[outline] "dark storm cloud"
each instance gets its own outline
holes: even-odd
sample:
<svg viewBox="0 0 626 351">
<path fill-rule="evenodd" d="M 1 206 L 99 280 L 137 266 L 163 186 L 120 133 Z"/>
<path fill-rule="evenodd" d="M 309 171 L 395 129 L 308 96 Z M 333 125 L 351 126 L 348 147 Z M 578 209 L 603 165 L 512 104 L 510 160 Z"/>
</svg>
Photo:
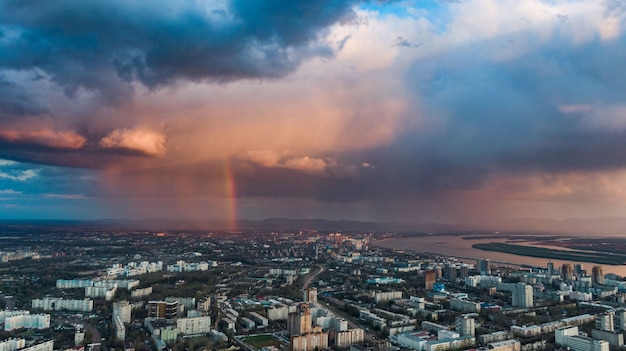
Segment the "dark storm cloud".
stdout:
<svg viewBox="0 0 626 351">
<path fill-rule="evenodd" d="M 225 4 L 225 8 L 212 9 L 199 1 L 70 1 L 56 2 L 29 0 L 3 1 L 0 5 L 0 22 L 3 26 L 5 40 L 0 43 L 0 69 L 30 70 L 37 68 L 49 75 L 54 82 L 62 86 L 72 95 L 80 87 L 115 95 L 119 82 L 112 78 L 116 76 L 125 81 L 138 81 L 152 88 L 179 79 L 198 81 L 203 80 L 226 81 L 247 78 L 281 77 L 294 70 L 302 60 L 315 55 L 332 55 L 333 49 L 323 43 L 315 43 L 325 29 L 335 23 L 351 19 L 353 1 L 234 1 Z"/>
<path fill-rule="evenodd" d="M 113 158 L 102 154 L 113 152 L 131 155 L 144 154 L 142 150 L 109 147 L 104 149 L 99 141 L 106 136 L 136 126 L 142 118 L 126 111 L 126 107 L 134 103 L 137 83 L 153 91 L 182 82 L 224 83 L 244 79 L 272 79 L 282 77 L 292 72 L 304 61 L 313 57 L 332 57 L 343 43 L 330 43 L 325 40 L 326 31 L 334 24 L 347 22 L 354 18 L 353 6 L 357 1 L 331 0 L 296 1 L 284 0 L 223 1 L 79 1 L 9 0 L 0 2 L 0 130 L 0 151 L 9 158 L 80 167 L 103 165 Z M 56 158 L 52 153 L 59 140 L 67 137 L 69 132 L 76 139 L 84 138 L 84 142 L 75 143 L 80 152 L 69 154 L 63 149 Z M 12 72 L 11 81 L 4 77 L 4 72 Z M 38 152 L 42 147 L 47 152 L 44 157 Z M 37 122 L 43 117 L 47 118 L 45 125 Z M 125 116 L 112 120 L 111 114 Z M 66 98 L 56 96 L 60 90 Z"/>
<path fill-rule="evenodd" d="M 7 118 L 12 118 L 27 115 L 37 115 L 46 112 L 45 108 L 36 101 L 28 94 L 27 90 L 15 83 L 8 80 L 0 74 L 0 96 L 2 97 L 0 100 L 0 119 Z"/>
<path fill-rule="evenodd" d="M 243 196 L 280 197 L 311 197 L 328 202 L 349 202 L 362 200 L 381 201 L 389 201 L 396 199 L 413 198 L 421 195 L 424 199 L 440 195 L 441 190 L 456 190 L 479 189 L 487 174 L 486 170 L 470 165 L 460 165 L 444 164 L 439 160 L 433 160 L 420 164 L 412 163 L 407 159 L 395 159 L 388 154 L 380 159 L 378 163 L 380 167 L 363 169 L 351 176 L 337 177 L 302 174 L 295 171 L 272 169 L 257 169 L 253 176 L 241 174 L 237 177 L 238 194 Z M 371 154 L 368 159 L 375 159 Z"/>
</svg>

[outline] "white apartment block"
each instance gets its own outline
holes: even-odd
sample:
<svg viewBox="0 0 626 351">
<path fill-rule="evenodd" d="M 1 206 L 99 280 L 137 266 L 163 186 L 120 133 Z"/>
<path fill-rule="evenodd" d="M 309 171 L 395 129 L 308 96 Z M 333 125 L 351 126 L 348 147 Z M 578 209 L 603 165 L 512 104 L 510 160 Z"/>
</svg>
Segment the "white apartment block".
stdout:
<svg viewBox="0 0 626 351">
<path fill-rule="evenodd" d="M 112 301 L 115 296 L 116 290 L 117 292 L 117 287 L 97 287 L 94 286 L 90 287 L 86 287 L 85 290 L 85 296 L 88 297 L 101 298 L 105 298 L 106 301 Z"/>
<path fill-rule="evenodd" d="M 9 316 L 5 318 L 4 326 L 4 330 L 7 331 L 24 328 L 35 329 L 46 329 L 50 327 L 50 314 L 35 314 L 31 315 L 28 311 L 21 311 L 26 313 Z"/>
<path fill-rule="evenodd" d="M 348 348 L 350 345 L 355 344 L 362 343 L 364 339 L 364 330 L 359 328 L 355 329 L 337 332 L 335 335 L 335 345 L 340 348 Z"/>
<path fill-rule="evenodd" d="M 128 279 L 124 280 L 106 280 L 94 281 L 93 287 L 101 287 L 116 288 L 130 290 L 139 285 L 140 281 L 136 279 Z"/>
<path fill-rule="evenodd" d="M 178 260 L 175 264 L 171 265 L 167 265 L 166 270 L 169 272 L 180 272 L 201 271 L 207 271 L 210 265 L 209 262 L 202 261 L 200 262 L 189 263 L 182 260 Z"/>
<path fill-rule="evenodd" d="M 185 310 L 191 310 L 195 308 L 196 302 L 196 298 L 194 297 L 167 297 L 166 296 L 165 301 L 170 302 L 174 302 L 174 301 L 178 302 L 179 307 L 180 306 L 184 306 Z"/>
<path fill-rule="evenodd" d="M 521 344 L 519 340 L 511 339 L 509 340 L 505 340 L 491 343 L 488 345 L 489 349 L 489 350 L 498 351 L 521 351 Z"/>
<path fill-rule="evenodd" d="M 338 317 L 330 315 L 332 316 L 327 316 L 317 317 L 315 320 L 315 324 L 320 326 L 323 330 L 329 329 L 333 329 L 336 331 L 348 331 L 348 324 L 346 320 Z"/>
<path fill-rule="evenodd" d="M 134 298 L 139 298 L 149 296 L 151 293 L 152 295 L 153 288 L 151 287 L 145 287 L 147 288 L 140 289 L 136 289 L 131 291 L 131 297 Z"/>
<path fill-rule="evenodd" d="M 17 351 L 53 351 L 53 340 L 49 340 L 29 347 L 24 348 Z"/>
<path fill-rule="evenodd" d="M 53 341 L 51 340 L 40 343 L 32 346 L 26 347 L 25 339 L 18 338 L 20 339 L 10 339 L 0 342 L 0 351 L 53 351 Z"/>
<path fill-rule="evenodd" d="M 60 279 L 56 281 L 56 287 L 60 289 L 71 289 L 93 287 L 102 287 L 126 289 L 130 290 L 131 289 L 139 285 L 140 281 L 135 279 L 121 280 L 114 280 L 110 279 L 106 280 L 77 279 L 68 280 Z"/>
<path fill-rule="evenodd" d="M 389 292 L 375 292 L 374 291 L 373 296 L 375 303 L 378 303 L 385 302 L 393 300 L 402 299 L 402 292 L 400 291 L 391 291 Z"/>
<path fill-rule="evenodd" d="M 185 335 L 204 334 L 210 332 L 211 326 L 211 318 L 207 316 L 203 316 L 199 317 L 195 317 L 181 318 L 177 319 L 177 328 L 179 332 Z"/>
<path fill-rule="evenodd" d="M 267 311 L 268 320 L 272 321 L 283 320 L 287 320 L 289 312 L 289 310 L 287 306 L 281 305 L 279 306 L 272 306 L 268 307 L 266 311 Z"/>
<path fill-rule="evenodd" d="M 512 292 L 512 305 L 516 307 L 520 307 L 527 308 L 533 307 L 533 287 L 524 283 L 520 282 L 513 287 Z"/>
<path fill-rule="evenodd" d="M 0 323 L 5 323 L 5 320 L 8 316 L 9 317 L 26 314 L 30 314 L 30 312 L 26 310 L 8 311 L 10 310 L 0 310 Z"/>
<path fill-rule="evenodd" d="M 107 274 L 109 277 L 124 276 L 135 276 L 150 273 L 161 271 L 163 270 L 163 261 L 154 262 L 143 261 L 139 263 L 135 262 L 131 262 L 125 266 L 121 264 L 116 264 L 106 269 Z"/>
<path fill-rule="evenodd" d="M 206 298 L 201 298 L 199 302 L 197 302 L 196 307 L 198 310 L 206 312 L 209 311 L 211 304 L 211 298 L 209 297 L 204 297 Z"/>
<path fill-rule="evenodd" d="M 572 327 L 564 327 L 555 330 L 555 342 L 559 345 L 566 347 L 574 351 L 609 351 L 610 347 L 608 342 L 603 340 L 597 340 L 584 336 L 578 335 L 578 329 L 577 325 Z"/>
<path fill-rule="evenodd" d="M 455 321 L 456 331 L 462 336 L 468 336 L 475 337 L 475 322 L 474 318 L 466 315 L 462 315 L 457 317 Z"/>
<path fill-rule="evenodd" d="M 14 351 L 25 348 L 25 339 L 19 338 L 12 338 L 0 342 L 0 351 Z"/>
<path fill-rule="evenodd" d="M 120 316 L 114 316 L 113 319 L 115 334 L 116 339 L 121 340 L 125 340 L 125 335 L 126 329 L 124 324 Z"/>
<path fill-rule="evenodd" d="M 127 324 L 131 322 L 131 315 L 132 305 L 127 301 L 120 301 L 118 302 L 114 302 L 113 305 L 113 317 L 119 316 L 122 322 Z"/>
<path fill-rule="evenodd" d="M 63 289 L 68 289 L 83 288 L 91 286 L 93 286 L 93 280 L 87 279 L 74 279 L 70 280 L 58 279 L 56 282 L 56 288 Z"/>
<path fill-rule="evenodd" d="M 63 310 L 85 312 L 89 312 L 93 310 L 93 300 L 89 299 L 78 300 L 76 299 L 70 299 L 66 300 L 62 298 L 45 297 L 41 299 L 36 299 L 32 300 L 32 309 L 41 309 L 45 311 L 58 311 Z"/>
</svg>

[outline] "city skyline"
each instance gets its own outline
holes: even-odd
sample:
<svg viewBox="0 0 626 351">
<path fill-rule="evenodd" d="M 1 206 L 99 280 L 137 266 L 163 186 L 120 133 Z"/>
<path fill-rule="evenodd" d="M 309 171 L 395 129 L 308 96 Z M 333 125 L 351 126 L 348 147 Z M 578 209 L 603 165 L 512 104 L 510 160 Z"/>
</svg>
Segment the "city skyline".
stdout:
<svg viewBox="0 0 626 351">
<path fill-rule="evenodd" d="M 509 218 L 536 217 L 553 219 L 615 217 L 626 214 L 626 103 L 624 96 L 626 77 L 621 65 L 626 49 L 626 6 L 618 1 L 322 1 L 223 1 L 182 2 L 69 1 L 53 4 L 41 1 L 3 1 L 0 9 L 0 219 L 43 219 L 158 218 L 178 220 L 230 220 L 278 217 L 345 219 L 394 222 L 495 223 Z"/>
</svg>

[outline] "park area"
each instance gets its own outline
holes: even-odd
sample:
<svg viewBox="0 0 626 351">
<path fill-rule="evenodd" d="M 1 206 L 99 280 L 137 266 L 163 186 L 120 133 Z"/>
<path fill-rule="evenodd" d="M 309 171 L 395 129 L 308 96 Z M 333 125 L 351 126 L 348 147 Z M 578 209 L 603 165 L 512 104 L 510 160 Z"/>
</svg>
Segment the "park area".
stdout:
<svg viewBox="0 0 626 351">
<path fill-rule="evenodd" d="M 264 347 L 273 346 L 279 349 L 283 350 L 288 349 L 289 345 L 287 345 L 283 342 L 278 339 L 274 336 L 270 334 L 261 334 L 257 335 L 248 336 L 240 338 L 240 341 L 255 348 L 255 349 L 260 350 Z"/>
</svg>

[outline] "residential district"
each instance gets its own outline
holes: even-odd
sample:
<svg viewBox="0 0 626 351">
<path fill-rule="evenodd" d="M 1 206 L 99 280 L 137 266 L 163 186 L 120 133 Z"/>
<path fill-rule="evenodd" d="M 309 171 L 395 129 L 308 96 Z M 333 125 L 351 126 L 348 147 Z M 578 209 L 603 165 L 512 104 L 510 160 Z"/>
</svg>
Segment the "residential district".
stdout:
<svg viewBox="0 0 626 351">
<path fill-rule="evenodd" d="M 0 236 L 1 278 L 0 351 L 105 350 L 130 351 L 161 350 L 184 351 L 220 350 L 309 351 L 330 349 L 362 351 L 411 350 L 559 350 L 592 351 L 623 349 L 626 326 L 625 283 L 620 276 L 604 273 L 599 265 L 587 270 L 580 263 L 531 267 L 497 264 L 486 258 L 473 261 L 406 251 L 394 251 L 377 248 L 374 241 L 391 238 L 391 234 L 317 232 L 313 230 L 290 232 L 160 232 L 94 228 L 6 226 Z"/>
</svg>

